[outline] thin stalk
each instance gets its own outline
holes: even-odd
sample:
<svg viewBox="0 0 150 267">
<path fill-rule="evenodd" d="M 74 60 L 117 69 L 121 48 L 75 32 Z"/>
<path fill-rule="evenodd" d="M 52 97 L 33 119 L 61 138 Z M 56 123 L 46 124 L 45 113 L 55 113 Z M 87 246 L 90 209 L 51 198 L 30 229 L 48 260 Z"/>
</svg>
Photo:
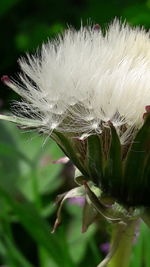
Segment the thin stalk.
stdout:
<svg viewBox="0 0 150 267">
<path fill-rule="evenodd" d="M 112 235 L 112 249 L 116 241 L 118 244 L 116 250 L 116 251 L 110 260 L 107 266 L 108 267 L 128 267 L 130 263 L 131 253 L 136 230 L 137 224 L 138 221 L 136 220 L 132 221 L 127 222 L 129 223 L 123 224 L 124 223 L 120 224 L 114 225 L 114 227 Z"/>
<path fill-rule="evenodd" d="M 128 267 L 130 263 L 130 258 L 132 249 L 133 241 L 135 234 L 138 221 L 139 220 L 133 220 L 135 221 L 130 221 L 126 223 L 121 222 L 113 225 L 113 230 L 112 234 L 111 247 L 110 251 L 106 257 L 97 267 Z"/>
</svg>

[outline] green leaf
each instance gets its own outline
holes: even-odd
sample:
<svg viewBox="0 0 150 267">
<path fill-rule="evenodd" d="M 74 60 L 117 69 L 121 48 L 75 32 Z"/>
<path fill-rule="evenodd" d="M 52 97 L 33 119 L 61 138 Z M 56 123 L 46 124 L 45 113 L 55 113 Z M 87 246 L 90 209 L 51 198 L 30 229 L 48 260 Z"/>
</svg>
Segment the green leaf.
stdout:
<svg viewBox="0 0 150 267">
<path fill-rule="evenodd" d="M 28 267 L 32 267 L 33 265 L 29 263 L 15 245 L 14 242 L 11 241 L 6 235 L 5 233 L 4 241 L 6 245 L 6 254 L 8 259 L 9 257 L 9 260 L 14 267 L 17 266 Z"/>
<path fill-rule="evenodd" d="M 63 181 L 59 175 L 62 168 L 62 164 L 53 164 L 52 161 L 59 158 L 63 156 L 62 152 L 55 142 L 49 138 L 47 142 L 43 144 L 41 137 L 37 136 L 33 133 L 23 132 L 21 131 L 13 124 L 5 122 L 0 122 L 1 127 L 0 136 L 0 173 L 1 177 L 0 184 L 4 184 L 5 188 L 8 187 L 12 192 L 12 187 L 18 188 L 29 200 L 34 200 L 34 195 L 33 180 L 36 180 L 37 185 L 38 189 L 38 194 L 45 194 L 53 192 L 60 186 Z M 7 173 L 7 179 L 5 178 Z"/>
<path fill-rule="evenodd" d="M 12 7 L 13 7 L 19 2 L 21 1 L 19 0 L 1 0 L 0 17 L 1 16 L 5 15 Z"/>
<path fill-rule="evenodd" d="M 139 267 L 143 266 L 143 262 L 144 263 L 144 267 L 149 267 L 150 259 L 150 252 L 149 254 L 150 248 L 150 241 L 149 243 L 150 237 L 150 231 L 146 224 L 142 222 L 139 222 L 139 227 L 138 231 L 141 233 L 136 237 L 136 242 L 133 249 L 133 253 L 131 261 L 131 263 L 130 267 Z"/>
<path fill-rule="evenodd" d="M 81 261 L 85 259 L 84 258 L 85 254 L 90 243 L 92 237 L 95 232 L 95 224 L 91 225 L 87 232 L 83 234 L 82 232 L 81 234 L 81 219 L 80 221 L 78 217 L 78 220 L 74 217 L 71 223 L 70 224 L 69 235 L 68 240 L 69 244 L 69 248 L 71 255 L 72 258 L 75 263 L 75 266 L 86 266 L 84 265 L 86 264 Z M 80 265 L 81 264 L 83 265 Z"/>
<path fill-rule="evenodd" d="M 48 226 L 45 220 L 43 219 L 42 218 L 34 207 L 30 202 L 23 200 L 21 201 L 23 202 L 18 202 L 13 198 L 6 191 L 1 188 L 0 189 L 1 198 L 5 198 L 3 199 L 10 205 L 11 205 L 20 222 L 29 233 L 36 242 L 45 248 L 45 249 L 58 265 L 61 266 L 62 262 L 61 258 L 63 257 L 62 253 L 61 248 L 56 240 L 56 238 L 50 234 L 50 231 Z"/>
<path fill-rule="evenodd" d="M 87 164 L 91 179 L 98 185 L 101 185 L 101 182 L 103 178 L 103 158 L 101 142 L 100 137 L 97 135 L 92 135 L 87 138 Z"/>
<path fill-rule="evenodd" d="M 17 150 L 17 142 L 15 142 L 15 139 L 7 129 L 5 126 L 5 123 L 2 123 L 1 121 L 0 126 L 0 185 L 12 194 L 14 194 L 15 191 L 16 193 L 16 188 L 18 180 L 18 178 L 20 175 L 20 171 L 19 164 L 20 156 Z"/>
<path fill-rule="evenodd" d="M 51 258 L 53 257 L 50 257 L 47 251 L 42 247 L 40 247 L 38 251 L 39 257 L 40 258 L 40 262 L 39 266 L 42 267 L 49 267 L 47 266 L 52 267 L 58 267 L 58 264 L 54 261 L 55 260 Z"/>
<path fill-rule="evenodd" d="M 91 243 L 91 239 L 94 234 L 96 230 L 96 224 L 92 224 L 89 228 L 87 232 L 81 232 L 82 211 L 82 207 L 78 205 L 74 204 L 70 204 L 69 201 L 66 205 L 67 210 L 71 216 L 72 219 L 71 219 L 69 224 L 67 228 L 68 229 L 68 233 L 67 237 L 69 245 L 69 249 L 72 258 L 75 263 L 76 266 L 83 266 L 85 261 L 87 263 L 85 260 L 85 256 L 88 250 L 88 254 L 89 252 L 89 247 Z M 91 253 L 91 257 L 93 258 L 92 255 Z"/>
<path fill-rule="evenodd" d="M 150 252 L 149 254 L 150 248 L 150 241 L 149 243 L 150 237 L 150 229 L 143 223 L 142 222 L 141 228 L 141 232 L 143 239 L 143 252 L 142 250 L 143 254 L 142 252 L 143 256 L 143 262 L 145 263 L 144 267 L 149 267 L 150 263 Z"/>
</svg>

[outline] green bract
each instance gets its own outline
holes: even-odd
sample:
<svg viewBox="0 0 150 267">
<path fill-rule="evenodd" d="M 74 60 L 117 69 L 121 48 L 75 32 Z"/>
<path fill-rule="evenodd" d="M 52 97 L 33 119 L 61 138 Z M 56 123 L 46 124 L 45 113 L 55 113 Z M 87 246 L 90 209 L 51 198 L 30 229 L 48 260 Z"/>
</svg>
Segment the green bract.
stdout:
<svg viewBox="0 0 150 267">
<path fill-rule="evenodd" d="M 80 140 L 70 135 L 56 132 L 52 134 L 53 139 L 54 139 L 73 163 L 81 172 L 85 180 L 89 181 L 90 180 L 103 191 L 104 194 L 109 197 L 115 198 L 115 200 L 127 207 L 150 206 L 150 130 L 150 115 L 148 115 L 141 129 L 137 133 L 134 139 L 130 141 L 130 143 L 126 145 L 121 145 L 120 141 L 115 129 L 111 123 L 109 128 L 104 129 L 104 133 L 97 135 L 95 134 L 90 136 L 84 140 Z M 105 150 L 106 140 L 105 131 L 107 131 L 107 150 Z"/>
</svg>

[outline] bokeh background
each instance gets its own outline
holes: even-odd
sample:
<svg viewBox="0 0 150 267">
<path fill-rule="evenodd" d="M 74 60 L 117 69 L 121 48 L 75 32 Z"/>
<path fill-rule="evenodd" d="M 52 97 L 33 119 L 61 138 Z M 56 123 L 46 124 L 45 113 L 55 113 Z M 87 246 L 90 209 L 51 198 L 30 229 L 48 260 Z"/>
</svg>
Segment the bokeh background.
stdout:
<svg viewBox="0 0 150 267">
<path fill-rule="evenodd" d="M 87 232 L 83 234 L 81 232 L 83 203 L 80 201 L 67 201 L 63 208 L 63 224 L 54 235 L 50 233 L 55 220 L 57 207 L 53 204 L 57 195 L 67 191 L 75 186 L 73 179 L 74 170 L 71 163 L 64 164 L 54 164 L 53 162 L 64 155 L 53 141 L 41 136 L 37 136 L 35 132 L 26 132 L 17 128 L 16 126 L 10 123 L 0 122 L 0 266 L 15 267 L 68 267 L 81 266 L 94 267 L 99 263 L 108 251 L 109 243 L 109 234 L 112 228 L 102 220 L 90 226 Z M 25 52 L 34 53 L 43 42 L 55 37 L 58 33 L 62 33 L 67 26 L 71 25 L 78 29 L 82 21 L 84 25 L 88 22 L 99 23 L 103 28 L 116 17 L 127 20 L 128 24 L 142 26 L 149 30 L 150 26 L 150 0 L 145 1 L 139 0 L 62 0 L 58 1 L 54 0 L 0 0 L 0 76 L 5 74 L 15 77 L 15 73 L 19 71 L 17 63 L 17 59 L 25 54 Z M 132 259 L 131 260 L 131 267 L 150 267 L 150 232 L 145 225 L 141 224 L 140 229 L 141 233 L 135 237 Z M 0 83 L 0 104 L 1 114 L 10 110 L 10 103 L 12 99 L 18 99 L 17 95 Z"/>
</svg>

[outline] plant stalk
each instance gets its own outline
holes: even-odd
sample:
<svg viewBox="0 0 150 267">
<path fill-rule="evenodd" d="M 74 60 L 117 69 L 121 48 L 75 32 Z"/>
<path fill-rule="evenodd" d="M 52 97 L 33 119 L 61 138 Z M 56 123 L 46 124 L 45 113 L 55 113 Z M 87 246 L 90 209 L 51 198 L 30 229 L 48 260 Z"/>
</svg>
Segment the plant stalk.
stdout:
<svg viewBox="0 0 150 267">
<path fill-rule="evenodd" d="M 114 246 L 116 246 L 116 250 L 114 253 L 114 254 L 107 265 L 107 267 L 129 267 L 131 255 L 132 247 L 134 238 L 135 238 L 136 231 L 138 220 L 134 220 L 126 223 L 119 223 L 115 225 L 114 226 L 113 232 L 112 235 L 112 240 L 111 245 L 112 243 L 112 250 Z"/>
</svg>

